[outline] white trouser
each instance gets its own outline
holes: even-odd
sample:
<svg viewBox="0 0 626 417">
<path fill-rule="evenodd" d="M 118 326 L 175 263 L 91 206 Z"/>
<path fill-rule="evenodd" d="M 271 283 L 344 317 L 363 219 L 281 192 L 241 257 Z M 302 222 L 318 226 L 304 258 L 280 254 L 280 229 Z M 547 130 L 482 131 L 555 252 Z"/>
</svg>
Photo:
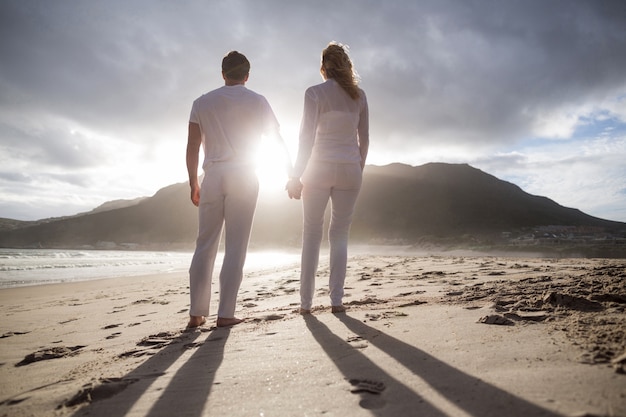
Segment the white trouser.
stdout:
<svg viewBox="0 0 626 417">
<path fill-rule="evenodd" d="M 205 174 L 200 193 L 199 220 L 199 230 L 195 250 L 189 271 L 190 281 L 190 316 L 208 316 L 211 292 L 211 284 L 215 260 L 223 228 L 225 232 L 224 260 L 219 278 L 220 290 L 218 317 L 231 318 L 235 316 L 236 300 L 243 275 L 243 270 L 259 189 L 258 180 L 252 166 L 219 161 L 205 169 Z"/>
<path fill-rule="evenodd" d="M 362 182 L 362 171 L 359 163 L 334 163 L 310 161 L 302 178 L 303 188 L 302 194 L 303 208 L 303 242 L 301 264 L 300 292 L 302 309 L 311 309 L 315 286 L 315 278 L 319 261 L 319 255 L 323 232 L 324 214 L 330 198 L 331 204 L 331 217 L 328 236 L 330 245 L 330 270 L 329 285 L 331 305 L 336 306 L 342 305 L 346 272 L 348 237 L 355 205 Z"/>
</svg>

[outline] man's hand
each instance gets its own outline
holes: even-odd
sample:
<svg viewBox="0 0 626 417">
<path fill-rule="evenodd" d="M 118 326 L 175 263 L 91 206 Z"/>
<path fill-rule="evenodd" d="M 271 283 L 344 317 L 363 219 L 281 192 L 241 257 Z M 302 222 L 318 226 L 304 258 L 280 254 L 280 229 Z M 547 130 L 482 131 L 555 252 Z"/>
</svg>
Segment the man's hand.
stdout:
<svg viewBox="0 0 626 417">
<path fill-rule="evenodd" d="M 199 206 L 200 200 L 200 187 L 198 183 L 196 183 L 191 185 L 191 200 L 193 204 L 197 207 Z"/>
</svg>

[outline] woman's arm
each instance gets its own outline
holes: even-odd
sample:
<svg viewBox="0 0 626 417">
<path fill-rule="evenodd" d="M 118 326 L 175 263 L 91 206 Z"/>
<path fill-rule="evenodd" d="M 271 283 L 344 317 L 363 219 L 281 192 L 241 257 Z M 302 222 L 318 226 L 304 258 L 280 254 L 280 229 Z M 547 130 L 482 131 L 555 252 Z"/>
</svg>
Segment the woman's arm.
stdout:
<svg viewBox="0 0 626 417">
<path fill-rule="evenodd" d="M 316 133 L 319 115 L 319 112 L 317 104 L 317 98 L 311 89 L 308 89 L 305 94 L 304 109 L 300 129 L 298 151 L 294 168 L 291 177 L 299 179 L 304 171 L 311 155 Z"/>
<path fill-rule="evenodd" d="M 369 147 L 369 113 L 367 100 L 364 92 L 361 90 L 363 105 L 360 113 L 359 120 L 358 129 L 357 127 L 359 148 L 361 159 L 361 168 L 364 169 L 368 153 Z"/>
</svg>

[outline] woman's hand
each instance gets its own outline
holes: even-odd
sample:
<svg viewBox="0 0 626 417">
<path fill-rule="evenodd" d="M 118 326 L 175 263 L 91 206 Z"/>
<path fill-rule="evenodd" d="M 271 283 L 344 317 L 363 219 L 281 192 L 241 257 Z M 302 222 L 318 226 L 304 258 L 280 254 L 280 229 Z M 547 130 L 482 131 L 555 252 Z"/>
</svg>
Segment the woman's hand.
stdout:
<svg viewBox="0 0 626 417">
<path fill-rule="evenodd" d="M 302 190 L 303 186 L 299 179 L 295 178 L 291 178 L 287 183 L 285 187 L 288 193 L 289 198 L 291 199 L 295 199 L 299 200 L 301 197 Z"/>
</svg>

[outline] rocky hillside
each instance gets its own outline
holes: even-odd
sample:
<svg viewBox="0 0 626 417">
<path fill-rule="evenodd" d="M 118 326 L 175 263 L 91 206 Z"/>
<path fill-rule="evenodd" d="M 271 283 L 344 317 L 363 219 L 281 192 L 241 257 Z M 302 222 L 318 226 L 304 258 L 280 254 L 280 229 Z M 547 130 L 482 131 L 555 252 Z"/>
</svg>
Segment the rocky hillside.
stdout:
<svg viewBox="0 0 626 417">
<path fill-rule="evenodd" d="M 399 164 L 366 167 L 364 182 L 358 202 L 352 229 L 352 241 L 384 243 L 465 242 L 502 243 L 503 235 L 508 239 L 537 234 L 538 230 L 563 240 L 581 233 L 610 239 L 623 237 L 626 224 L 592 217 L 576 209 L 564 207 L 547 198 L 528 194 L 514 185 L 467 165 L 433 163 L 415 167 Z M 20 222 L 5 220 L 0 225 L 0 247 L 114 247 L 156 249 L 188 249 L 193 247 L 197 226 L 197 209 L 190 203 L 188 185 L 181 183 L 163 188 L 152 197 L 108 205 L 90 212 L 70 217 L 34 222 Z M 280 246 L 299 245 L 301 226 L 301 209 L 299 201 L 287 199 L 286 194 L 262 194 L 258 205 L 251 244 L 257 247 L 269 245 Z"/>
</svg>

